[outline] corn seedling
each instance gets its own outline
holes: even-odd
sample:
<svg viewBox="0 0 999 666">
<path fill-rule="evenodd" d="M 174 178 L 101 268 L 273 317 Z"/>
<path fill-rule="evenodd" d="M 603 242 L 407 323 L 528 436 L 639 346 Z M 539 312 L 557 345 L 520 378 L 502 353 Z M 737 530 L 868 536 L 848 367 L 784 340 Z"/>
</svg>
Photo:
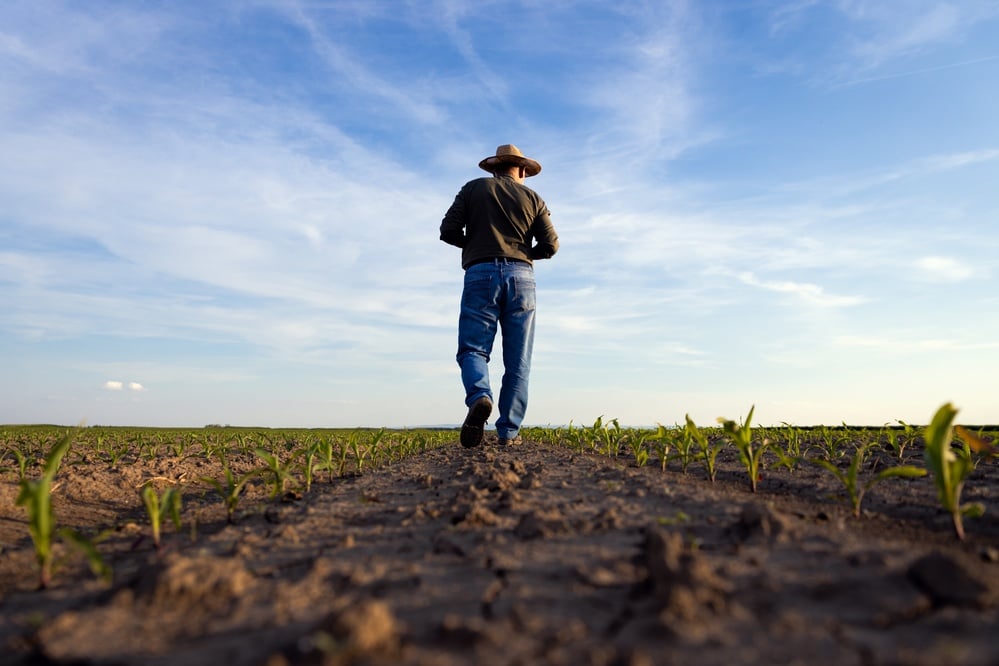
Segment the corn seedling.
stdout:
<svg viewBox="0 0 999 666">
<path fill-rule="evenodd" d="M 984 430 L 980 429 L 978 434 L 973 433 L 962 426 L 956 425 L 954 428 L 956 433 L 964 444 L 966 452 L 970 457 L 973 453 L 980 456 L 994 456 L 999 455 L 999 447 L 992 443 L 986 441 L 983 434 Z"/>
<path fill-rule="evenodd" d="M 385 429 L 380 429 L 372 438 L 366 447 L 361 445 L 362 433 L 359 431 L 355 431 L 348 440 L 350 445 L 351 452 L 354 456 L 357 474 L 361 474 L 364 462 L 366 458 L 372 455 L 385 433 Z"/>
<path fill-rule="evenodd" d="M 926 470 L 912 466 L 897 466 L 883 469 L 862 484 L 859 477 L 867 451 L 871 443 L 858 445 L 846 471 L 842 470 L 833 462 L 823 459 L 808 459 L 809 462 L 826 470 L 844 486 L 854 517 L 861 517 L 861 503 L 866 492 L 875 485 L 885 480 L 893 478 L 913 478 L 925 476 Z"/>
<path fill-rule="evenodd" d="M 949 402 L 939 408 L 930 424 L 925 428 L 925 457 L 928 469 L 932 473 L 938 494 L 938 498 L 944 509 L 950 513 L 956 535 L 960 541 L 965 539 L 962 517 L 980 517 L 984 512 L 984 506 L 980 503 L 961 504 L 960 498 L 965 481 L 974 467 L 971 458 L 964 450 L 952 448 L 953 436 L 952 422 L 958 411 Z"/>
<path fill-rule="evenodd" d="M 296 456 L 291 456 L 283 463 L 277 453 L 272 453 L 258 447 L 255 451 L 256 455 L 265 463 L 263 467 L 256 470 L 262 474 L 269 474 L 272 486 L 271 499 L 280 496 L 285 492 L 288 480 L 292 478 L 291 469 L 296 459 Z"/>
<path fill-rule="evenodd" d="M 13 452 L 17 465 L 19 481 L 23 481 L 26 477 L 27 473 L 27 466 L 29 461 L 29 457 L 21 452 L 19 448 L 13 448 Z"/>
<path fill-rule="evenodd" d="M 255 476 L 261 473 L 259 469 L 252 470 L 244 475 L 237 477 L 233 472 L 224 453 L 220 451 L 219 458 L 223 468 L 223 480 L 219 481 L 210 477 L 202 477 L 202 480 L 212 486 L 222 496 L 227 512 L 227 522 L 232 523 L 236 508 L 247 483 Z"/>
<path fill-rule="evenodd" d="M 190 443 L 188 439 L 182 437 L 174 440 L 170 447 L 171 453 L 178 458 L 182 458 L 186 456 Z"/>
<path fill-rule="evenodd" d="M 689 465 L 697 455 L 697 438 L 694 431 L 685 426 L 680 432 L 680 436 L 677 441 L 677 452 L 674 458 L 679 461 L 681 468 L 681 472 L 685 475 Z"/>
<path fill-rule="evenodd" d="M 801 429 L 793 426 L 786 422 L 782 422 L 783 427 L 780 431 L 780 446 L 775 445 L 771 446 L 770 450 L 776 457 L 775 465 L 779 465 L 793 472 L 802 459 L 801 448 L 802 433 Z"/>
<path fill-rule="evenodd" d="M 696 425 L 689 415 L 685 415 L 685 430 L 689 431 L 691 437 L 697 445 L 708 475 L 709 481 L 714 482 L 716 477 L 717 469 L 717 456 L 724 447 L 722 442 L 712 444 L 706 434 L 700 429 Z"/>
<path fill-rule="evenodd" d="M 121 460 L 129 451 L 129 444 L 126 440 L 108 439 L 102 435 L 98 435 L 97 440 L 96 451 L 109 465 L 113 469 L 117 468 L 118 464 Z"/>
<path fill-rule="evenodd" d="M 206 432 L 203 435 L 201 443 L 202 452 L 205 456 L 210 458 L 219 456 L 224 453 L 224 448 L 220 440 L 220 436 L 217 434 L 212 433 L 212 434 Z"/>
<path fill-rule="evenodd" d="M 659 424 L 657 432 L 657 437 L 655 441 L 655 446 L 656 454 L 660 464 L 661 469 L 664 473 L 667 468 L 673 444 L 671 433 L 663 426 Z"/>
<path fill-rule="evenodd" d="M 621 428 L 616 418 L 612 419 L 608 425 L 604 425 L 602 415 L 596 419 L 591 429 L 593 446 L 603 455 L 609 457 L 616 457 L 619 451 L 621 438 L 620 436 Z"/>
<path fill-rule="evenodd" d="M 751 427 L 750 425 L 755 406 L 752 406 L 743 424 L 738 424 L 734 421 L 719 417 L 718 421 L 722 423 L 723 429 L 737 447 L 741 461 L 745 467 L 748 475 L 751 489 L 754 494 L 757 490 L 757 483 L 760 477 L 761 462 L 763 453 L 767 450 L 769 443 L 766 439 L 758 445 L 754 446 Z"/>
<path fill-rule="evenodd" d="M 336 450 L 337 456 L 336 460 L 337 466 L 337 476 L 344 476 L 346 469 L 347 461 L 349 457 L 350 449 L 350 442 L 343 439 L 339 438 L 336 441 L 337 448 Z"/>
<path fill-rule="evenodd" d="M 801 457 L 789 454 L 787 451 L 779 446 L 771 446 L 769 450 L 776 458 L 774 465 L 777 466 L 781 466 L 788 470 L 793 472 L 802 459 Z"/>
<path fill-rule="evenodd" d="M 335 437 L 332 435 L 319 436 L 316 446 L 317 454 L 319 461 L 316 466 L 315 470 L 326 470 L 328 474 L 328 480 L 331 484 L 334 478 L 335 460 L 335 454 L 337 450 L 335 443 Z"/>
<path fill-rule="evenodd" d="M 68 433 L 55 444 L 46 456 L 41 477 L 36 480 L 21 479 L 17 505 L 25 507 L 28 515 L 29 532 L 32 539 L 39 568 L 39 584 L 41 588 L 47 587 L 51 580 L 53 557 L 53 537 L 55 533 L 55 519 L 51 496 L 53 480 L 65 455 L 68 451 L 72 441 L 72 433 Z"/>
<path fill-rule="evenodd" d="M 106 583 L 110 583 L 112 579 L 112 569 L 104 560 L 96 546 L 96 542 L 104 537 L 98 537 L 94 539 L 90 539 L 74 530 L 67 528 L 60 528 L 57 533 L 60 537 L 84 555 L 93 574 Z"/>
<path fill-rule="evenodd" d="M 572 448 L 578 453 L 583 453 L 584 451 L 591 450 L 595 447 L 592 430 L 584 427 L 575 429 L 571 421 L 568 427 L 568 438 L 573 444 Z"/>
<path fill-rule="evenodd" d="M 164 519 L 168 518 L 173 522 L 175 529 L 179 530 L 181 526 L 181 496 L 177 489 L 172 487 L 166 488 L 160 495 L 151 484 L 147 482 L 143 487 L 141 495 L 150 521 L 154 544 L 158 551 L 161 547 L 161 529 Z"/>
<path fill-rule="evenodd" d="M 637 467 L 643 467 L 648 463 L 649 457 L 649 451 L 647 441 L 651 433 L 647 431 L 638 431 L 630 435 L 628 439 L 628 443 L 635 461 Z"/>
<path fill-rule="evenodd" d="M 890 425 L 886 423 L 883 429 L 886 445 L 895 455 L 901 461 L 904 456 L 905 450 L 909 444 L 911 444 L 915 437 L 915 433 L 912 426 L 900 420 L 895 421 L 902 427 L 902 431 L 896 426 Z"/>
<path fill-rule="evenodd" d="M 150 461 L 157 459 L 159 452 L 159 446 L 157 442 L 145 442 L 139 450 L 138 457 L 145 460 Z"/>
<path fill-rule="evenodd" d="M 783 439 L 785 455 L 797 458 L 801 457 L 801 445 L 802 433 L 801 429 L 786 422 L 782 422 L 784 435 Z"/>
<path fill-rule="evenodd" d="M 295 451 L 293 455 L 302 459 L 301 469 L 303 474 L 303 480 L 306 493 L 310 492 L 315 470 L 320 463 L 317 461 L 320 446 L 318 441 L 311 440 Z"/>
<path fill-rule="evenodd" d="M 821 450 L 825 459 L 831 461 L 838 459 L 844 455 L 843 448 L 849 441 L 849 434 L 840 434 L 836 429 L 825 426 L 820 426 L 819 430 L 819 434 L 822 441 Z"/>
<path fill-rule="evenodd" d="M 604 451 L 609 457 L 617 457 L 620 453 L 623 446 L 627 438 L 617 418 L 610 419 L 610 425 L 604 429 L 605 442 L 606 444 Z"/>
</svg>

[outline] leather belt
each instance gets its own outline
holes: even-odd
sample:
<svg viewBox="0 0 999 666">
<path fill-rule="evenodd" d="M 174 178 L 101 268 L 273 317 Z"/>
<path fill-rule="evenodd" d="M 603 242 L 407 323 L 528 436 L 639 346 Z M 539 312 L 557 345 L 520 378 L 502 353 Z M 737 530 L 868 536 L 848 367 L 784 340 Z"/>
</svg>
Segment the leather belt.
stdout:
<svg viewBox="0 0 999 666">
<path fill-rule="evenodd" d="M 476 259 L 466 266 L 466 269 L 476 265 L 487 263 L 501 264 L 517 263 L 531 265 L 527 261 L 520 259 L 505 257 L 492 257 L 488 258 Z"/>
</svg>

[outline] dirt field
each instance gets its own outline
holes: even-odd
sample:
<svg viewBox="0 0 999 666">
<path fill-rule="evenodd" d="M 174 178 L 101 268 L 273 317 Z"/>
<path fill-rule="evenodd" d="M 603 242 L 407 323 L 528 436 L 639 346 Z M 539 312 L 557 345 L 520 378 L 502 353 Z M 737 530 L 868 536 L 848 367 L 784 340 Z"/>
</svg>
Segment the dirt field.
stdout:
<svg viewBox="0 0 999 666">
<path fill-rule="evenodd" d="M 929 478 L 886 481 L 870 490 L 862 519 L 853 518 L 828 473 L 813 467 L 765 470 L 755 496 L 731 450 L 722 454 L 717 482 L 709 483 L 701 467 L 667 470 L 532 443 L 501 450 L 492 441 L 477 450 L 448 446 L 356 477 L 315 484 L 310 492 L 269 501 L 265 484 L 251 488 L 230 525 L 217 492 L 198 479 L 221 475 L 216 461 L 165 459 L 110 468 L 106 462 L 78 462 L 59 471 L 55 493 L 58 522 L 91 533 L 110 530 L 100 547 L 115 572 L 110 586 L 95 580 L 82 557 L 67 549 L 49 589 L 37 591 L 37 570 L 22 508 L 16 506 L 17 472 L 0 475 L 0 664 L 220 664 L 739 664 L 999 664 L 999 464 L 987 460 L 972 474 L 963 499 L 986 503 L 985 517 L 966 521 L 967 542 L 958 543 Z M 155 551 L 137 489 L 148 480 L 183 489 L 184 527 L 166 526 L 163 552 Z"/>
</svg>

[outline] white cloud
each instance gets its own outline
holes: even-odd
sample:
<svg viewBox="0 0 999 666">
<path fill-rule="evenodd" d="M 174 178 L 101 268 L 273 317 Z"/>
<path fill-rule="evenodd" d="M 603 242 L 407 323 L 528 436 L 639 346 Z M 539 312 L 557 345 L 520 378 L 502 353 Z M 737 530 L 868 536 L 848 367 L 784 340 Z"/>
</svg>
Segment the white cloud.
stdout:
<svg viewBox="0 0 999 666">
<path fill-rule="evenodd" d="M 621 11 L 636 11 L 634 18 L 642 29 L 617 45 L 617 51 L 610 49 L 602 56 L 618 66 L 604 64 L 584 80 L 587 86 L 584 101 L 605 112 L 607 121 L 588 137 L 585 151 L 593 153 L 594 163 L 603 164 L 612 161 L 616 164 L 613 170 L 600 169 L 594 177 L 605 187 L 609 182 L 626 183 L 652 163 L 674 157 L 705 138 L 692 122 L 697 106 L 697 99 L 690 87 L 696 72 L 691 62 L 697 43 L 698 27 L 694 16 L 683 3 L 653 3 L 640 10 L 629 7 Z"/>
<path fill-rule="evenodd" d="M 846 347 L 878 349 L 888 350 L 903 353 L 934 353 L 946 351 L 957 352 L 971 351 L 980 352 L 999 349 L 999 342 L 980 342 L 964 341 L 952 338 L 882 337 L 855 335 L 843 335 L 835 338 L 834 343 L 839 346 Z"/>
<path fill-rule="evenodd" d="M 819 285 L 808 283 L 789 281 L 768 281 L 759 279 L 751 272 L 742 272 L 737 275 L 738 279 L 745 284 L 778 293 L 784 293 L 796 296 L 810 304 L 826 307 L 845 307 L 858 305 L 867 302 L 866 297 L 856 296 L 844 296 L 829 294 Z"/>
<path fill-rule="evenodd" d="M 147 390 L 141 383 L 135 382 L 129 382 L 128 387 L 131 391 L 142 392 Z"/>
<path fill-rule="evenodd" d="M 120 381 L 114 380 L 110 380 L 105 382 L 104 387 L 106 390 L 117 391 L 121 391 L 124 387 L 124 383 Z"/>
<path fill-rule="evenodd" d="M 949 62 L 924 65 L 921 58 L 933 52 L 959 45 L 976 28 L 999 17 L 999 5 L 993 0 L 963 0 L 959 2 L 945 2 L 938 0 L 837 0 L 833 2 L 805 0 L 771 3 L 776 6 L 768 11 L 768 20 L 771 34 L 779 38 L 792 36 L 797 31 L 808 35 L 809 54 L 781 51 L 780 60 L 759 65 L 759 71 L 810 75 L 839 87 L 908 76 L 915 74 L 977 64 L 992 58 L 956 58 Z M 830 21 L 830 10 L 839 14 L 839 21 Z M 825 25 L 837 25 L 835 31 L 824 30 Z M 829 54 L 825 58 L 815 59 L 817 53 Z"/>
<path fill-rule="evenodd" d="M 851 0 L 840 5 L 848 17 L 858 23 L 867 25 L 873 33 L 869 37 L 857 40 L 853 47 L 853 54 L 869 67 L 875 67 L 888 60 L 904 56 L 933 44 L 951 39 L 971 19 L 954 4 L 933 2 L 929 6 L 923 2 L 896 3 L 897 6 L 879 2 L 860 2 Z M 899 9 L 904 14 L 905 20 L 898 14 Z"/>
<path fill-rule="evenodd" d="M 936 256 L 926 256 L 917 260 L 916 265 L 920 272 L 921 277 L 929 281 L 940 282 L 959 282 L 972 278 L 975 274 L 975 270 L 965 262 L 950 257 Z"/>
</svg>

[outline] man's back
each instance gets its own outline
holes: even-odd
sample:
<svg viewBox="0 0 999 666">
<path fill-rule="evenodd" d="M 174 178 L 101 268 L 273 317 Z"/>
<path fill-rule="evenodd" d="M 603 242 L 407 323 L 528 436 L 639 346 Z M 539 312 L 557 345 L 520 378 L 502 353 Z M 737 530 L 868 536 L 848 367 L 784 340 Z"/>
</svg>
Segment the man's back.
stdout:
<svg viewBox="0 0 999 666">
<path fill-rule="evenodd" d="M 441 240 L 462 248 L 462 266 L 466 268 L 477 261 L 490 258 L 511 258 L 531 263 L 533 259 L 550 258 L 558 250 L 558 242 L 546 203 L 537 193 L 509 176 L 503 174 L 470 181 L 464 185 L 445 216 L 441 226 Z"/>
</svg>

